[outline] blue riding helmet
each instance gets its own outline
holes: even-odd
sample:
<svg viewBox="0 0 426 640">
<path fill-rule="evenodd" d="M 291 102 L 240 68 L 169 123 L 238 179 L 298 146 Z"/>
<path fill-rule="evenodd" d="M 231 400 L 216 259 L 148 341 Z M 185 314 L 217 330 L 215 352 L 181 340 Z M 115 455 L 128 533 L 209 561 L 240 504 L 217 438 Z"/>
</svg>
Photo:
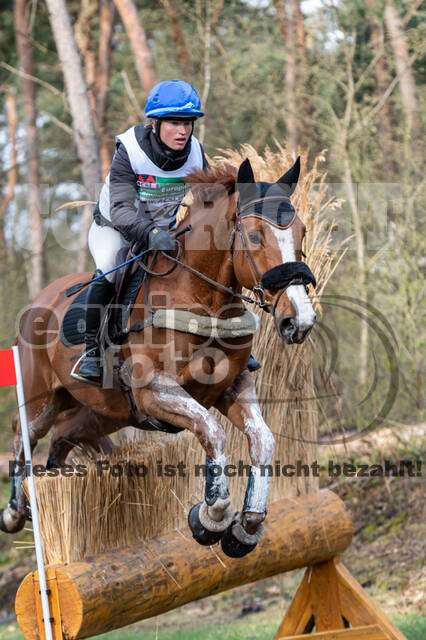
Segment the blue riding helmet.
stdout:
<svg viewBox="0 0 426 640">
<path fill-rule="evenodd" d="M 163 81 L 155 85 L 149 93 L 145 108 L 145 115 L 148 117 L 158 118 L 171 117 L 173 116 L 178 117 L 199 118 L 205 116 L 201 109 L 201 102 L 197 92 L 189 83 L 175 79 L 170 81 Z"/>
</svg>

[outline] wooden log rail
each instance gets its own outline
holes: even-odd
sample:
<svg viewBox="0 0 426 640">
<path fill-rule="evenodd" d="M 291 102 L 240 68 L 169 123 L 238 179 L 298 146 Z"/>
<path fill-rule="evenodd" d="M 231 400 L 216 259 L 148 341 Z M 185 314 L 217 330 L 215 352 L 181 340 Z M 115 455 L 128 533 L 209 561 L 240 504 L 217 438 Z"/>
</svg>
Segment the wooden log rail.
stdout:
<svg viewBox="0 0 426 640">
<path fill-rule="evenodd" d="M 329 490 L 322 490 L 316 493 L 280 501 L 271 505 L 265 527 L 265 535 L 254 551 L 242 559 L 231 559 L 222 553 L 219 544 L 212 548 L 200 546 L 193 540 L 189 528 L 149 540 L 142 541 L 138 547 L 114 550 L 64 566 L 49 568 L 48 579 L 55 637 L 70 640 L 94 636 L 165 612 L 192 601 L 245 584 L 298 568 L 330 560 L 345 550 L 350 544 L 353 533 L 352 520 L 340 498 Z M 26 640 L 38 640 L 45 635 L 37 626 L 40 619 L 37 571 L 26 576 L 19 589 L 16 598 L 16 615 L 21 630 Z"/>
</svg>

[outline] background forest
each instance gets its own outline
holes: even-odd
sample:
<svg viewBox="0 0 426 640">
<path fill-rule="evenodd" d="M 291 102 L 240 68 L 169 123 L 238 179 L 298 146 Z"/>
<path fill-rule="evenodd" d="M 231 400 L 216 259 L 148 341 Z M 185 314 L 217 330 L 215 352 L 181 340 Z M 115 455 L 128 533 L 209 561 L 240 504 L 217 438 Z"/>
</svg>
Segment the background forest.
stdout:
<svg viewBox="0 0 426 640">
<path fill-rule="evenodd" d="M 393 423 L 416 422 L 421 406 L 422 320 L 422 240 L 424 236 L 421 201 L 424 190 L 421 141 L 424 88 L 426 25 L 419 0 L 308 0 L 215 0 L 135 0 L 17 0 L 3 3 L 0 18 L 1 165 L 0 169 L 1 347 L 8 347 L 15 337 L 20 311 L 47 282 L 63 274 L 92 267 L 85 243 L 92 207 L 59 208 L 66 201 L 92 199 L 108 170 L 114 147 L 114 135 L 141 121 L 147 93 L 156 81 L 178 77 L 188 80 L 199 90 L 206 115 L 195 131 L 210 156 L 250 143 L 261 155 L 268 145 L 275 151 L 279 142 L 293 152 L 308 152 L 308 169 L 320 153 L 329 195 L 336 205 L 327 209 L 334 232 L 332 248 L 339 263 L 324 297 L 316 372 L 317 391 L 334 400 L 323 404 L 323 433 L 330 436 L 327 424 L 350 430 L 367 428 L 378 413 Z M 14 401 L 12 393 L 3 389 L 3 411 L 7 414 Z"/>
</svg>

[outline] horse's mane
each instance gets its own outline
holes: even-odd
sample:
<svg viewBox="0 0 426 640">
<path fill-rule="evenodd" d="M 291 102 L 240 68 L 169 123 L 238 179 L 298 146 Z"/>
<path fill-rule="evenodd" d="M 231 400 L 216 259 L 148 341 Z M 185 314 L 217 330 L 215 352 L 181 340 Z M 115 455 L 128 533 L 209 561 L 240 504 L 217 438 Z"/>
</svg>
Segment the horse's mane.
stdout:
<svg viewBox="0 0 426 640">
<path fill-rule="evenodd" d="M 229 196 L 234 193 L 237 179 L 237 169 L 227 163 L 217 167 L 209 167 L 203 170 L 195 170 L 189 174 L 184 179 L 187 184 L 191 185 L 191 190 L 184 198 L 178 211 L 176 220 L 178 224 L 187 217 L 189 211 L 189 207 L 193 205 L 203 208 L 209 203 L 210 205 L 218 198 L 224 195 L 224 188 Z"/>
<path fill-rule="evenodd" d="M 197 193 L 205 199 L 214 199 L 214 194 L 218 195 L 223 192 L 223 186 L 230 195 L 235 191 L 235 187 L 237 179 L 237 169 L 229 164 L 224 164 L 216 167 L 209 167 L 203 170 L 195 170 L 185 177 L 185 182 L 191 185 L 195 197 L 196 199 Z"/>
</svg>

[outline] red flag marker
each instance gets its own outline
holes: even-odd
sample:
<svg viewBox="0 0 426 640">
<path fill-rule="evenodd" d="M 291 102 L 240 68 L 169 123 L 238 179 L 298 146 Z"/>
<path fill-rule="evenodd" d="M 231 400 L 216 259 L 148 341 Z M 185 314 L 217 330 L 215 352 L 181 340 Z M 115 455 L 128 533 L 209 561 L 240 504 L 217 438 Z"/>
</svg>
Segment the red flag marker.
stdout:
<svg viewBox="0 0 426 640">
<path fill-rule="evenodd" d="M 5 350 L 0 350 L 0 386 L 16 385 L 17 383 L 13 349 L 7 349 Z"/>
</svg>

